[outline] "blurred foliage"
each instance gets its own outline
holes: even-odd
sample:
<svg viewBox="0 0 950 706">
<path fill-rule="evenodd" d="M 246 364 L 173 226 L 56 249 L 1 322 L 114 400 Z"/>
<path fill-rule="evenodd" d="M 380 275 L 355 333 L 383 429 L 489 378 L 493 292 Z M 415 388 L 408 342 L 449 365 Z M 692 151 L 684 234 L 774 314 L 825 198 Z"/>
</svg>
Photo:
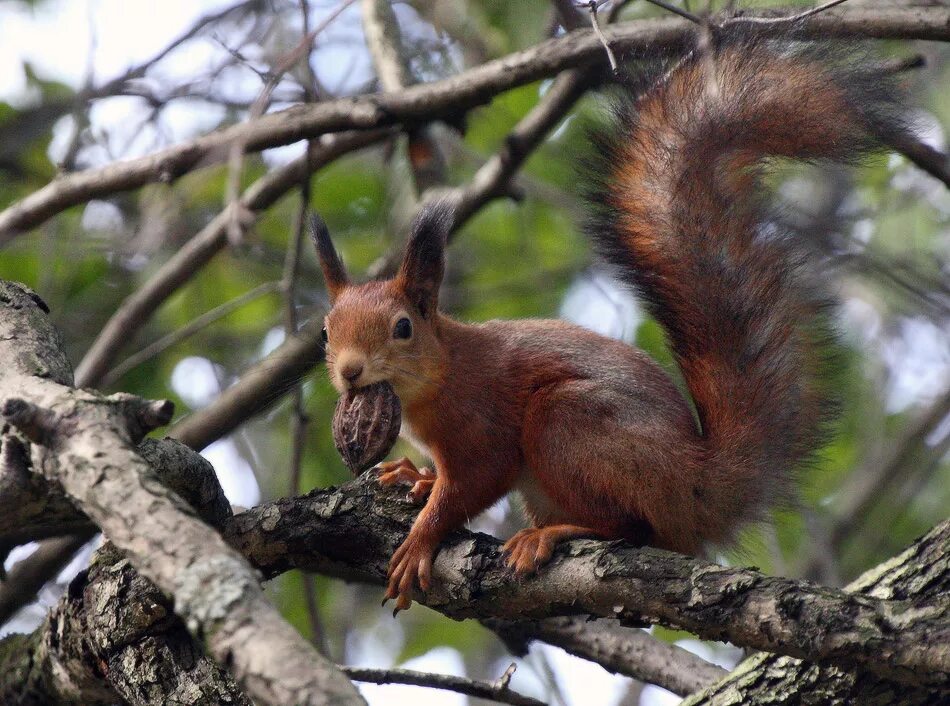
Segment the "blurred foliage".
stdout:
<svg viewBox="0 0 950 706">
<path fill-rule="evenodd" d="M 881 464 L 949 382 L 947 264 L 950 253 L 950 191 L 894 155 L 851 170 L 783 169 L 772 183 L 790 212 L 816 218 L 809 194 L 841 192 L 824 213 L 832 227 L 819 248 L 832 264 L 834 285 L 848 304 L 842 308 L 841 421 L 819 462 L 801 472 L 802 511 L 777 512 L 774 529 L 749 531 L 738 549 L 721 558 L 794 575 L 828 564 L 841 582 L 885 558 L 946 516 L 950 503 L 950 470 L 944 450 L 923 449 L 901 468 L 868 517 L 855 518 L 853 537 L 829 553 L 816 538 L 833 521 L 842 490 L 857 472 Z M 222 208 L 226 191 L 227 168 L 212 165 L 176 181 L 70 209 L 0 250 L 0 277 L 19 280 L 37 289 L 49 305 L 76 363 L 117 306 Z M 464 320 L 559 316 L 570 288 L 589 280 L 593 262 L 580 230 L 576 165 L 589 149 L 583 132 L 605 113 L 602 97 L 590 94 L 529 160 L 518 181 L 526 196 L 522 202 L 498 201 L 481 210 L 463 229 L 452 248 L 444 300 L 452 315 Z M 402 241 L 401 226 L 412 209 L 403 141 L 346 156 L 314 174 L 308 199 L 326 221 L 350 271 L 358 274 Z M 129 354 L 261 283 L 279 281 L 300 195 L 294 190 L 260 217 L 243 243 L 228 248 L 168 300 L 126 347 Z M 211 360 L 223 387 L 263 355 L 282 325 L 282 298 L 275 294 L 260 297 L 129 372 L 113 387 L 149 397 L 173 398 L 181 415 L 189 413 L 190 391 L 172 386 L 172 373 L 188 356 Z M 29 71 L 29 102 L 0 103 L 0 206 L 6 206 L 53 179 L 60 155 L 50 155 L 51 127 L 70 128 L 74 89 Z M 424 51 L 426 74 L 450 74 L 475 41 L 488 58 L 526 47 L 546 37 L 553 23 L 546 3 L 448 1 L 463 22 L 441 25 L 435 48 Z M 535 105 L 550 82 L 540 82 L 509 91 L 469 115 L 464 136 L 439 126 L 451 184 L 464 183 L 501 144 L 511 127 Z M 473 676 L 486 676 L 504 650 L 486 630 L 469 622 L 455 623 L 418 607 L 400 618 L 392 660 L 404 660 L 445 644 L 461 651 Z M 317 595 L 332 655 L 341 660 L 353 656 L 351 645 L 373 637 L 390 615 L 378 607 L 379 591 L 317 578 Z M 252 466 L 265 499 L 289 493 L 290 410 L 286 400 L 233 436 L 240 455 Z M 950 55 L 946 46 L 890 41 L 875 48 L 882 54 L 901 58 L 920 51 L 928 60 L 927 67 L 902 78 L 935 143 L 945 149 L 950 113 Z M 349 476 L 333 447 L 328 423 L 337 397 L 320 368 L 302 386 L 309 423 L 302 469 L 302 490 L 339 483 Z M 314 255 L 307 248 L 302 261 L 297 304 L 302 318 L 322 317 L 325 300 Z M 299 574 L 275 580 L 270 589 L 289 619 L 307 635 L 310 629 Z M 677 375 L 660 327 L 638 317 L 634 341 Z M 319 42 L 313 63 L 319 77 L 323 61 L 340 61 L 340 51 L 363 55 L 357 12 L 344 15 L 348 33 L 335 40 L 332 57 L 322 59 Z M 433 35 L 427 21 L 445 8 L 399 6 L 407 41 Z M 247 155 L 243 177 L 245 186 L 272 168 L 276 155 Z M 94 128 L 80 133 L 80 156 L 92 154 L 104 137 Z M 933 333 L 926 354 L 915 354 L 923 344 L 908 333 L 908 320 Z M 625 9 L 625 17 L 660 16 L 659 8 L 636 2 Z M 287 24 L 283 36 L 295 36 L 295 14 L 279 11 L 272 21 Z M 913 292 L 885 276 L 889 267 L 920 291 Z M 672 641 L 685 635 L 658 629 L 655 634 Z M 242 110 L 227 110 L 222 120 L 243 119 Z M 251 82 L 244 100 L 252 101 L 261 85 Z M 870 255 L 885 268 L 885 275 L 866 263 Z M 895 402 L 894 389 L 910 391 Z M 395 453 L 415 453 L 403 444 Z"/>
</svg>

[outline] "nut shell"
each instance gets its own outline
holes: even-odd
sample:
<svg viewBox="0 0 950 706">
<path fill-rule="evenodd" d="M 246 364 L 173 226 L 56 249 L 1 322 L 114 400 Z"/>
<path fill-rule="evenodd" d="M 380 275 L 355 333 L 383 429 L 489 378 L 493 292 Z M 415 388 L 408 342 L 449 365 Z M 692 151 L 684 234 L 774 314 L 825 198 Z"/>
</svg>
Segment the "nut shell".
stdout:
<svg viewBox="0 0 950 706">
<path fill-rule="evenodd" d="M 401 404 L 391 385 L 383 381 L 354 390 L 349 390 L 340 397 L 332 420 L 332 431 L 335 445 L 346 465 L 353 473 L 357 474 L 383 460 L 393 446 L 399 434 L 401 423 Z"/>
</svg>

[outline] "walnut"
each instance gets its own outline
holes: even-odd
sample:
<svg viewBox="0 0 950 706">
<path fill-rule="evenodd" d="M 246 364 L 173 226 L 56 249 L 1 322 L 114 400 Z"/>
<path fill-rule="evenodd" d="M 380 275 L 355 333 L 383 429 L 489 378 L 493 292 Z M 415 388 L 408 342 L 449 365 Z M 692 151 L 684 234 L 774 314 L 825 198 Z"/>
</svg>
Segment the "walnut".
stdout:
<svg viewBox="0 0 950 706">
<path fill-rule="evenodd" d="M 349 390 L 340 397 L 333 417 L 332 428 L 335 446 L 348 467 L 354 474 L 358 474 L 385 458 L 397 439 L 401 424 L 401 407 L 399 399 L 388 382 L 382 381 L 354 390 Z"/>
</svg>

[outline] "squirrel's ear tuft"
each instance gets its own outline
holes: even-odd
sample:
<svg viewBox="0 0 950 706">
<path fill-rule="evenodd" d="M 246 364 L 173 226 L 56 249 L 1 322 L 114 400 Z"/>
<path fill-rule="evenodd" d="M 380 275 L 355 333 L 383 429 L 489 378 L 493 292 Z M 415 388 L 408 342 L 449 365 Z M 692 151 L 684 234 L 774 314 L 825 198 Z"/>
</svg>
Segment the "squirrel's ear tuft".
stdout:
<svg viewBox="0 0 950 706">
<path fill-rule="evenodd" d="M 413 221 L 404 257 L 395 281 L 425 319 L 437 310 L 439 288 L 443 277 L 445 244 L 454 220 L 454 205 L 446 200 L 440 200 L 425 205 Z"/>
<path fill-rule="evenodd" d="M 339 293 L 349 282 L 348 277 L 341 260 L 330 238 L 326 224 L 319 215 L 312 213 L 308 220 L 311 237 L 315 246 L 322 271 L 323 271 L 326 287 L 331 303 L 335 301 Z"/>
</svg>

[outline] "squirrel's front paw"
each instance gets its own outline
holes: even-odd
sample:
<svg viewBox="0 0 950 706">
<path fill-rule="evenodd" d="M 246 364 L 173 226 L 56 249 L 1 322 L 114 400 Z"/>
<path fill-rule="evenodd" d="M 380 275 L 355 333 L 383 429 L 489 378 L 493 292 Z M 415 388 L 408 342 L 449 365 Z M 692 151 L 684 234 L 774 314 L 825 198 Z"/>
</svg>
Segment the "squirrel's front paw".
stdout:
<svg viewBox="0 0 950 706">
<path fill-rule="evenodd" d="M 384 601 L 391 599 L 396 599 L 396 604 L 393 615 L 410 607 L 412 602 L 412 593 L 416 580 L 423 592 L 428 591 L 431 585 L 431 571 L 434 549 L 410 536 L 403 543 L 394 554 L 389 565 L 389 581 Z"/>
<path fill-rule="evenodd" d="M 435 482 L 436 474 L 432 469 L 425 467 L 417 469 L 410 459 L 404 457 L 396 461 L 377 464 L 378 481 L 382 485 L 387 486 L 399 483 L 413 483 L 407 497 L 413 502 L 422 503 L 429 495 Z"/>
</svg>

